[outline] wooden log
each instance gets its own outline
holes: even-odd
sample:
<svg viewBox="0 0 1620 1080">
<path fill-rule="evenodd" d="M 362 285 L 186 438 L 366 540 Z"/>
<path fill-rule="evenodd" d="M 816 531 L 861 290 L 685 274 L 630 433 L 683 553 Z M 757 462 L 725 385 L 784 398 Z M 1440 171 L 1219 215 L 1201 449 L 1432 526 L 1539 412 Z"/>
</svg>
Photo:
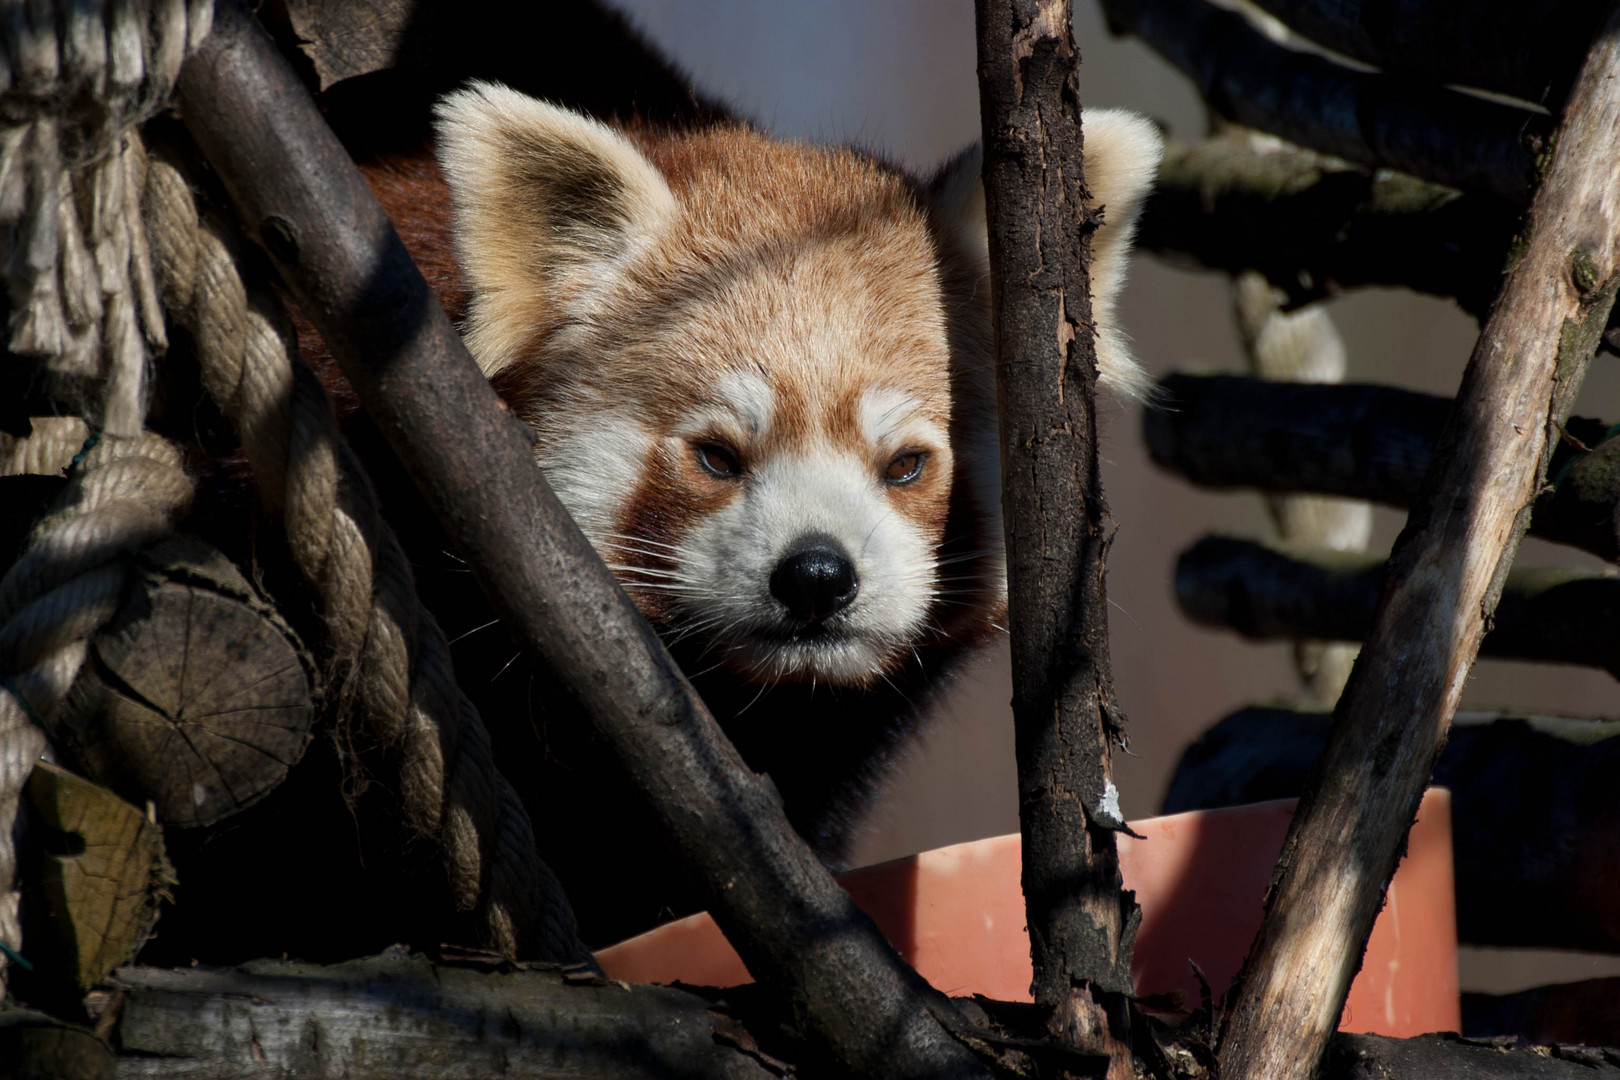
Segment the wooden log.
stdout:
<svg viewBox="0 0 1620 1080">
<path fill-rule="evenodd" d="M 142 553 L 136 561 L 140 576 L 119 613 L 93 641 L 90 659 L 50 726 L 51 738 L 82 772 L 139 805 L 151 800 L 161 823 L 190 826 L 212 824 L 256 802 L 282 781 L 308 745 L 316 715 L 314 665 L 291 629 L 222 554 L 200 541 L 178 536 Z"/>
<path fill-rule="evenodd" d="M 981 0 L 977 5 L 978 55 L 1006 546 L 1024 889 L 1037 1003 L 1055 1010 L 1054 1033 L 1076 1045 L 1111 1053 L 1110 1077 L 1128 1075 L 1131 1061 L 1122 995 L 1130 993 L 1131 953 L 1140 913 L 1132 894 L 1123 891 L 1113 832 L 1124 828 L 1111 775 L 1111 749 L 1123 741 L 1124 714 L 1115 697 L 1108 648 L 1105 559 L 1114 528 L 1104 499 L 1096 445 L 1096 350 L 1091 318 L 1090 237 L 1098 218 L 1086 207 L 1077 65 L 1069 0 Z"/>
<path fill-rule="evenodd" d="M 1261 271 L 1294 307 L 1362 286 L 1398 286 L 1456 299 L 1463 309 L 1483 319 L 1495 294 L 1517 225 L 1518 208 L 1489 194 L 1462 191 L 1397 172 L 1367 168 L 1287 144 L 1258 149 L 1243 128 L 1229 130 L 1195 143 L 1168 143 L 1154 191 L 1144 206 L 1136 246 L 1174 261 L 1232 273 L 1250 269 Z M 1611 315 L 1604 343 L 1620 352 L 1620 317 Z"/>
<path fill-rule="evenodd" d="M 1104 0 L 1103 8 L 1114 32 L 1135 34 L 1190 78 L 1210 107 L 1236 123 L 1276 135 L 1291 142 L 1373 168 L 1391 168 L 1455 188 L 1481 191 L 1518 205 L 1528 200 L 1535 163 L 1550 128 L 1546 117 L 1531 110 L 1439 88 L 1369 73 L 1275 43 L 1238 11 L 1203 0 Z"/>
<path fill-rule="evenodd" d="M 1195 143 L 1169 142 L 1155 189 L 1144 205 L 1136 246 L 1177 260 L 1224 271 L 1260 270 L 1297 306 L 1360 285 L 1399 285 L 1429 294 L 1456 297 L 1466 310 L 1481 314 L 1494 294 L 1517 219 L 1516 208 L 1488 195 L 1464 192 L 1401 173 L 1373 170 L 1290 145 L 1257 148 L 1244 129 L 1233 128 Z"/>
<path fill-rule="evenodd" d="M 249 234 L 261 242 L 301 307 L 326 340 L 363 404 L 407 469 L 514 638 L 546 662 L 645 800 L 650 820 L 680 856 L 710 911 L 760 983 L 779 995 L 801 1033 L 835 1071 L 860 1076 L 983 1076 L 978 1060 L 941 1023 L 953 1007 L 903 962 L 788 823 L 771 786 L 750 772 L 659 641 L 534 468 L 529 439 L 474 364 L 361 176 L 286 62 L 240 2 L 221 2 L 208 43 L 184 66 L 178 87 L 185 123 L 225 185 Z"/>
<path fill-rule="evenodd" d="M 1364 642 L 1372 630 L 1385 568 L 1380 557 L 1350 552 L 1282 548 L 1248 540 L 1214 536 L 1200 540 L 1178 558 L 1175 579 L 1176 600 L 1187 617 L 1205 625 L 1229 628 L 1257 640 L 1312 638 Z M 1508 572 L 1488 635 L 1483 638 L 1481 655 L 1599 667 L 1620 678 L 1620 578 L 1559 567 L 1522 567 Z"/>
<path fill-rule="evenodd" d="M 497 974 L 431 963 L 422 957 L 385 955 L 327 967 L 284 961 L 259 961 L 233 970 L 126 968 L 117 973 L 118 996 L 111 1030 L 121 1050 L 119 1080 L 239 1080 L 293 1076 L 337 1080 L 482 1077 L 630 1080 L 683 1076 L 736 1080 L 760 1080 L 780 1076 L 739 1023 L 711 1010 L 712 1001 L 678 989 L 613 983 L 574 984 L 558 970 L 522 970 Z"/>
<path fill-rule="evenodd" d="M 1583 1047 L 1511 1048 L 1488 1041 L 1472 1041 L 1445 1034 L 1396 1039 L 1373 1035 L 1339 1034 L 1332 1038 L 1321 1064 L 1319 1080 L 1603 1080 L 1608 1077 L 1620 1077 L 1620 1053 Z"/>
<path fill-rule="evenodd" d="M 1381 386 L 1284 384 L 1249 378 L 1172 374 L 1158 384 L 1167 407 L 1145 413 L 1142 430 L 1155 463 L 1198 484 L 1215 488 L 1250 487 L 1273 492 L 1307 492 L 1364 499 L 1406 508 L 1415 497 L 1451 407 L 1449 399 Z M 1611 560 L 1620 559 L 1620 436 L 1603 420 L 1573 417 L 1564 423 L 1548 470 L 1552 483 L 1537 496 L 1530 527 L 1531 534 L 1578 547 Z"/>
<path fill-rule="evenodd" d="M 1452 823 L 1459 939 L 1478 945 L 1620 952 L 1620 789 L 1612 780 L 1620 771 L 1620 721 L 1459 712 L 1432 782 L 1452 789 Z M 1170 782 L 1163 807 L 1166 813 L 1298 796 L 1326 741 L 1330 719 L 1326 714 L 1274 708 L 1250 708 L 1224 718 L 1184 751 Z"/>
<path fill-rule="evenodd" d="M 14 990 L 34 1003 L 76 1008 L 79 998 L 117 966 L 127 962 L 147 939 L 157 921 L 159 904 L 171 882 L 160 830 L 141 810 L 107 790 L 49 762 L 39 762 L 25 787 L 26 824 L 20 851 L 22 894 L 21 919 L 28 967 L 13 973 Z"/>
<path fill-rule="evenodd" d="M 1620 1038 L 1620 978 L 1609 977 L 1536 987 L 1508 994 L 1463 993 L 1461 1003 L 1463 1032 L 1471 1036 L 1516 1036 L 1537 1044 L 1564 1044 L 1604 1046 Z"/>
<path fill-rule="evenodd" d="M 1620 173 L 1620 5 L 1615 5 L 1590 51 L 1562 118 L 1511 269 L 1465 373 L 1453 412 L 1392 558 L 1374 624 L 1339 707 L 1332 735 L 1291 825 L 1268 893 L 1265 915 L 1232 999 L 1218 1057 L 1225 1080 L 1286 1080 L 1313 1072 L 1339 1017 L 1389 879 L 1522 535 L 1559 431 L 1610 313 L 1620 272 Z"/>
<path fill-rule="evenodd" d="M 1604 0 L 1547 0 L 1530 6 L 1513 0 L 1438 0 L 1402 7 L 1398 18 L 1374 0 L 1258 0 L 1258 4 L 1299 34 L 1342 55 L 1419 81 L 1479 87 L 1556 108 L 1561 104 L 1605 8 Z"/>
<path fill-rule="evenodd" d="M 387 955 L 325 968 L 285 961 L 259 961 L 228 970 L 126 968 L 103 1024 L 121 1047 L 116 1074 L 121 1080 L 269 1080 L 294 1074 L 311 1080 L 470 1077 L 569 1077 L 577 1080 L 687 1077 L 738 1080 L 795 1075 L 725 1003 L 678 988 L 571 982 L 554 970 L 526 970 L 497 974 L 427 963 L 421 958 Z M 1442 1035 L 1403 1040 L 1361 1035 L 1338 1035 L 1324 1063 L 1321 1080 L 1597 1080 L 1620 1073 L 1600 1052 L 1583 1054 L 1571 1048 L 1514 1051 Z M 1077 1075 L 1085 1063 L 1018 1036 L 995 1040 L 1021 1060 L 1006 1075 Z M 1030 1067 L 1039 1061 L 1053 1067 L 1050 1072 Z"/>
</svg>

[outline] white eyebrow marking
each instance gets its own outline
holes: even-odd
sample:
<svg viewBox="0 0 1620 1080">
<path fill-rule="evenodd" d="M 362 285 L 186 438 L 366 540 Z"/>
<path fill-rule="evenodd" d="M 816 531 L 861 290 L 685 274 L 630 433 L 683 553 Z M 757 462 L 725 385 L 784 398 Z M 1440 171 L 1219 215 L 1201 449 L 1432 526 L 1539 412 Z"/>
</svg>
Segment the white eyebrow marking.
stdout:
<svg viewBox="0 0 1620 1080">
<path fill-rule="evenodd" d="M 882 446 L 895 442 L 919 438 L 943 442 L 943 433 L 932 423 L 918 417 L 923 403 L 911 395 L 888 387 L 873 387 L 862 394 L 857 411 L 862 433 L 869 445 Z"/>
<path fill-rule="evenodd" d="M 699 435 L 716 424 L 740 423 L 750 438 L 757 438 L 769 431 L 775 408 L 775 394 L 762 376 L 751 372 L 729 371 L 717 378 L 709 389 L 716 404 L 694 410 L 675 430 L 675 434 L 684 438 Z"/>
</svg>

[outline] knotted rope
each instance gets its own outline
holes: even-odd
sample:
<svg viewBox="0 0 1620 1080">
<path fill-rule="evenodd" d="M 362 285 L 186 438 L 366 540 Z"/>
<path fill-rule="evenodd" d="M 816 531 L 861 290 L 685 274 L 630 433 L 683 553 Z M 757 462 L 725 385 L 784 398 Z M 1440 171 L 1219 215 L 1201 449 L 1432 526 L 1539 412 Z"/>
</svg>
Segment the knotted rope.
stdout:
<svg viewBox="0 0 1620 1080">
<path fill-rule="evenodd" d="M 10 304 L 7 342 L 11 353 L 40 360 L 58 396 L 77 401 L 87 418 L 111 435 L 137 436 L 144 426 L 146 350 L 164 348 L 164 332 L 138 209 L 142 177 L 123 135 L 166 103 L 184 59 L 205 38 L 212 20 L 212 0 L 111 0 L 105 3 L 8 3 L 0 20 L 0 253 Z"/>
<path fill-rule="evenodd" d="M 165 535 L 190 506 L 193 489 L 177 447 L 150 433 L 133 438 L 94 437 L 53 510 L 35 526 L 23 557 L 0 580 L 0 941 L 13 951 L 21 947 L 17 894 L 12 888 L 16 863 L 11 840 L 21 790 L 46 745 L 44 730 L 86 659 L 90 637 L 114 615 L 122 601 L 128 571 L 125 557 Z M 39 430 L 38 456 L 51 457 L 61 453 L 63 424 Z"/>
<path fill-rule="evenodd" d="M 237 430 L 266 502 L 283 522 L 293 560 L 319 596 L 340 694 L 399 762 L 404 813 L 409 825 L 440 842 L 455 901 L 461 910 L 478 910 L 490 945 L 505 954 L 575 961 L 587 957 L 560 885 L 536 855 L 532 826 L 520 798 L 495 764 L 483 720 L 455 682 L 444 634 L 416 598 L 412 572 L 393 532 L 380 518 L 366 475 L 337 429 L 330 402 L 314 374 L 299 358 L 291 328 L 274 297 L 246 289 L 225 237 L 201 220 L 187 180 L 174 164 L 155 155 L 146 161 L 145 223 L 164 303 L 174 320 L 193 334 L 206 388 Z"/>
<path fill-rule="evenodd" d="M 0 265 L 8 297 L 7 347 L 13 356 L 38 363 L 57 397 L 72 401 L 100 431 L 57 510 L 36 528 L 28 554 L 0 582 L 0 942 L 12 953 L 20 944 L 12 835 L 20 791 L 46 744 L 41 725 L 53 712 L 81 667 L 90 637 L 112 615 L 126 577 L 121 556 L 164 532 L 189 503 L 192 490 L 173 447 L 143 433 L 147 352 L 165 347 L 164 325 L 138 208 L 143 178 L 125 133 L 167 101 L 184 59 L 208 35 L 213 0 L 107 0 L 95 3 L 8 2 L 0 14 Z M 59 472 L 85 442 L 84 422 L 44 420 L 26 441 L 7 437 L 0 449 L 0 473 Z"/>
</svg>

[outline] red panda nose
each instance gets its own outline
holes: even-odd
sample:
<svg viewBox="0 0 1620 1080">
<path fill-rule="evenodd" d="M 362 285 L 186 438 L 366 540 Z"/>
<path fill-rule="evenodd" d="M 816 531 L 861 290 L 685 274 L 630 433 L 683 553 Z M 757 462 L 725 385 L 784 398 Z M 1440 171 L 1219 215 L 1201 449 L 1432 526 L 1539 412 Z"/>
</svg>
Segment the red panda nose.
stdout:
<svg viewBox="0 0 1620 1080">
<path fill-rule="evenodd" d="M 798 546 L 779 561 L 770 578 L 770 593 L 785 606 L 793 617 L 808 622 L 823 620 L 848 606 L 855 598 L 859 585 L 854 565 L 831 537 L 814 535 L 802 538 Z"/>
</svg>

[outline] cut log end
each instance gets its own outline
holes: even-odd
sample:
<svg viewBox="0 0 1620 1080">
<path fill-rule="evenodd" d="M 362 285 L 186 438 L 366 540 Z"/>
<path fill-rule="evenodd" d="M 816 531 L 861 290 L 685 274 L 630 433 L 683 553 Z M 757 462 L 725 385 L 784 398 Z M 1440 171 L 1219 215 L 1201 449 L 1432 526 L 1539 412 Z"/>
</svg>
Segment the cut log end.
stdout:
<svg viewBox="0 0 1620 1080">
<path fill-rule="evenodd" d="M 167 825 L 209 825 L 253 803 L 280 783 L 308 745 L 316 713 L 312 665 L 290 629 L 218 553 L 187 539 L 164 545 L 143 559 L 149 568 L 118 615 L 94 642 L 90 660 L 75 685 L 53 735 L 83 771 L 136 803 L 153 802 L 158 819 Z"/>
</svg>

